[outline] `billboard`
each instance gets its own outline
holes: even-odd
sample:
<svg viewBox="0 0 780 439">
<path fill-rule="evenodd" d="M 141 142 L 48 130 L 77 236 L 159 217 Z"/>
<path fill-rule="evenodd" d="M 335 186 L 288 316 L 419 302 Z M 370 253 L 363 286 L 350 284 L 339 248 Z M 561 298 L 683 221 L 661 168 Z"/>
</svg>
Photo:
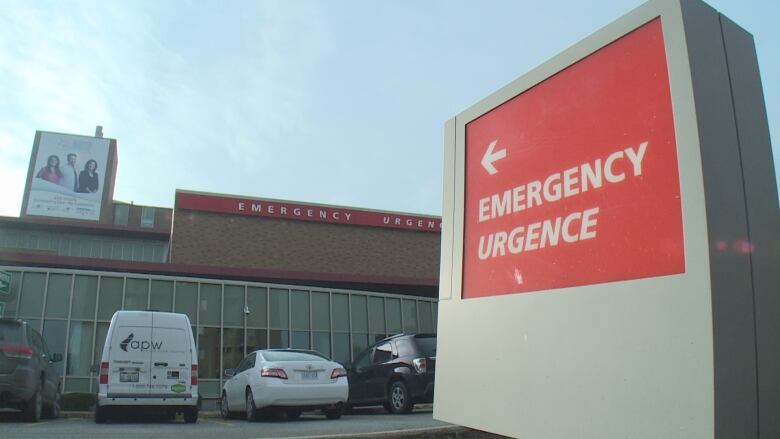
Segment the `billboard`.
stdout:
<svg viewBox="0 0 780 439">
<path fill-rule="evenodd" d="M 33 152 L 32 165 L 28 179 L 29 190 L 26 195 L 24 215 L 29 215 L 84 220 L 98 221 L 100 217 L 106 183 L 106 175 L 111 172 L 108 165 L 109 159 L 110 139 L 65 134 L 41 132 Z"/>
</svg>

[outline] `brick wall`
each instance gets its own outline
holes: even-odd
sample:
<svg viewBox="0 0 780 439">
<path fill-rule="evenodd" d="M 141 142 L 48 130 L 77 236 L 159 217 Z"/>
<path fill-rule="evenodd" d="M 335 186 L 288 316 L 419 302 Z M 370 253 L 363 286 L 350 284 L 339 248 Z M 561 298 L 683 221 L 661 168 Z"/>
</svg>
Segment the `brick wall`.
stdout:
<svg viewBox="0 0 780 439">
<path fill-rule="evenodd" d="M 436 279 L 439 275 L 440 237 L 439 233 L 280 219 L 252 217 L 178 209 L 174 211 L 171 253 L 173 263 L 330 273 Z"/>
</svg>

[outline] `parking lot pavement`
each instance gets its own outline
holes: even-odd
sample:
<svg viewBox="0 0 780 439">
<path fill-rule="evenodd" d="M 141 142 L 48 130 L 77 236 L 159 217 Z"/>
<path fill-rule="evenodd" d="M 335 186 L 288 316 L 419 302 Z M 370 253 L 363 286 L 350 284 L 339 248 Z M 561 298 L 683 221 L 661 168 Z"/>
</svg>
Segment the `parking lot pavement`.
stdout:
<svg viewBox="0 0 780 439">
<path fill-rule="evenodd" d="M 78 417 L 68 417 L 55 420 L 44 420 L 38 423 L 28 423 L 21 420 L 19 414 L 14 412 L 0 412 L 0 438 L 37 438 L 41 437 L 101 439 L 143 438 L 152 436 L 156 439 L 175 438 L 197 439 L 218 437 L 222 439 L 245 438 L 249 439 L 274 438 L 304 438 L 325 437 L 366 438 L 398 437 L 407 438 L 473 438 L 494 437 L 432 419 L 432 408 L 419 408 L 409 415 L 390 415 L 380 408 L 356 408 L 338 420 L 328 420 L 318 413 L 304 413 L 300 419 L 293 421 L 282 418 L 251 423 L 238 419 L 224 420 L 216 416 L 216 412 L 205 412 L 196 424 L 185 424 L 180 416 L 176 421 L 164 420 L 129 420 L 115 421 L 104 424 L 95 424 L 89 415 L 83 414 Z"/>
</svg>

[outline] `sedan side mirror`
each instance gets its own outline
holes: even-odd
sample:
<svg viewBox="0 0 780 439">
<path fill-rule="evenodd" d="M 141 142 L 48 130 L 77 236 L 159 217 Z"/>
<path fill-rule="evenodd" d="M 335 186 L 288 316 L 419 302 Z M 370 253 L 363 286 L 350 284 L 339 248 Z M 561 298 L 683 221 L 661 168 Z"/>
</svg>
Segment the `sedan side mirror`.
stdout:
<svg viewBox="0 0 780 439">
<path fill-rule="evenodd" d="M 235 374 L 235 370 L 229 368 L 224 370 L 224 376 L 228 378 L 233 377 Z"/>
<path fill-rule="evenodd" d="M 52 354 L 51 353 L 50 360 L 52 362 L 59 362 L 63 360 L 62 354 L 56 353 Z"/>
</svg>

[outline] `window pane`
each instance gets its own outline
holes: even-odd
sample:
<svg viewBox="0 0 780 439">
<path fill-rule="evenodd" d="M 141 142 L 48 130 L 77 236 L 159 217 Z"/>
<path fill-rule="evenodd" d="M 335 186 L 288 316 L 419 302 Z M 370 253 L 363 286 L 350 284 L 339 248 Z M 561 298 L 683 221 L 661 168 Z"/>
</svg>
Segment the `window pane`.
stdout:
<svg viewBox="0 0 780 439">
<path fill-rule="evenodd" d="M 368 330 L 367 315 L 367 300 L 366 296 L 356 295 L 351 295 L 351 303 L 352 331 L 357 332 L 366 333 Z"/>
<path fill-rule="evenodd" d="M 68 346 L 67 375 L 82 376 L 89 376 L 91 364 L 92 352 L 93 322 L 86 322 L 72 321 L 70 327 Z"/>
<path fill-rule="evenodd" d="M 326 332 L 313 332 L 313 345 L 312 349 L 320 353 L 329 358 L 331 358 L 330 341 L 330 333 Z"/>
<path fill-rule="evenodd" d="M 292 331 L 292 338 L 291 347 L 295 349 L 310 349 L 309 336 L 309 332 L 299 331 Z"/>
<path fill-rule="evenodd" d="M 385 326 L 384 303 L 383 297 L 369 297 L 368 300 L 369 322 L 370 332 L 373 334 L 385 334 L 386 332 Z"/>
<path fill-rule="evenodd" d="M 403 317 L 404 333 L 416 333 L 418 329 L 417 320 L 417 312 L 416 301 L 412 300 L 403 300 Z"/>
<path fill-rule="evenodd" d="M 42 310 L 43 295 L 45 288 L 46 275 L 43 273 L 34 273 L 28 272 L 24 274 L 22 285 L 20 301 L 19 312 L 19 317 L 40 317 Z"/>
<path fill-rule="evenodd" d="M 434 329 L 435 331 L 437 327 L 438 309 L 438 303 L 436 303 L 433 307 L 433 321 Z"/>
<path fill-rule="evenodd" d="M 247 289 L 247 303 L 250 313 L 247 317 L 247 326 L 256 327 L 267 327 L 267 288 L 249 287 Z"/>
<path fill-rule="evenodd" d="M 368 346 L 368 338 L 367 334 L 352 334 L 352 353 L 354 359 Z"/>
<path fill-rule="evenodd" d="M 128 220 L 129 206 L 127 205 L 116 204 L 114 207 L 114 225 L 128 225 Z"/>
<path fill-rule="evenodd" d="M 169 312 L 172 310 L 173 298 L 173 281 L 152 280 L 151 283 L 150 308 L 154 310 Z"/>
<path fill-rule="evenodd" d="M 202 284 L 200 286 L 200 304 L 199 325 L 215 325 L 219 326 L 221 323 L 221 286 L 213 284 Z"/>
<path fill-rule="evenodd" d="M 220 378 L 220 357 L 214 353 L 219 352 L 220 344 L 220 329 L 217 327 L 198 327 L 198 355 L 199 377 L 204 378 Z"/>
<path fill-rule="evenodd" d="M 217 380 L 200 380 L 199 383 L 199 393 L 205 397 L 218 397 L 221 391 L 220 382 Z"/>
<path fill-rule="evenodd" d="M 108 259 L 112 257 L 112 242 L 108 240 L 105 240 L 101 242 L 101 248 L 100 257 L 103 258 Z"/>
<path fill-rule="evenodd" d="M 155 208 L 151 207 L 142 207 L 142 210 L 140 226 L 143 227 L 150 228 L 154 227 L 155 219 Z"/>
<path fill-rule="evenodd" d="M 401 308 L 400 299 L 396 299 L 386 298 L 386 302 L 387 330 L 388 334 L 397 334 L 402 332 L 401 321 Z"/>
<path fill-rule="evenodd" d="M 9 293 L 6 297 L 6 301 L 7 300 L 5 309 L 3 313 L 0 313 L 0 317 L 15 317 L 19 299 L 19 295 L 21 280 L 21 272 L 10 272 L 11 276 L 11 280 L 10 284 Z"/>
<path fill-rule="evenodd" d="M 342 294 L 332 294 L 332 325 L 334 331 L 349 331 L 349 296 Z"/>
<path fill-rule="evenodd" d="M 197 322 L 197 284 L 189 282 L 176 282 L 175 289 L 175 312 L 187 314 L 190 320 L 190 321 L 194 326 Z"/>
<path fill-rule="evenodd" d="M 74 283 L 71 317 L 73 319 L 93 320 L 95 317 L 95 305 L 97 294 L 98 277 L 94 276 L 76 275 Z"/>
<path fill-rule="evenodd" d="M 100 283 L 99 301 L 98 308 L 98 320 L 110 320 L 115 311 L 122 309 L 122 302 L 123 278 L 103 277 Z"/>
<path fill-rule="evenodd" d="M 338 333 L 333 333 L 333 360 L 344 365 L 350 365 L 351 361 L 350 352 L 350 343 L 348 334 Z"/>
<path fill-rule="evenodd" d="M 270 289 L 270 327 L 280 329 L 289 329 L 289 313 L 288 290 L 276 289 Z"/>
<path fill-rule="evenodd" d="M 58 274 L 50 274 L 47 291 L 45 317 L 63 318 L 67 318 L 70 302 L 70 295 L 72 275 Z"/>
<path fill-rule="evenodd" d="M 420 301 L 418 304 L 419 310 L 420 332 L 423 333 L 434 333 L 432 314 L 431 308 L 432 306 L 431 302 Z"/>
<path fill-rule="evenodd" d="M 330 331 L 330 318 L 329 295 L 328 293 L 316 292 L 312 292 L 311 296 L 312 306 L 312 325 L 314 330 L 319 330 Z"/>
<path fill-rule="evenodd" d="M 91 366 L 98 366 L 100 363 L 109 325 L 109 323 L 97 323 L 95 339 L 94 354 L 93 361 Z M 91 372 L 91 375 L 96 375 L 96 372 Z"/>
<path fill-rule="evenodd" d="M 223 346 L 222 350 L 223 354 L 223 360 L 224 368 L 233 368 L 244 358 L 244 330 L 236 328 L 225 328 L 223 331 Z"/>
<path fill-rule="evenodd" d="M 46 320 L 44 323 L 44 330 L 42 334 L 45 342 L 48 348 L 49 355 L 56 353 L 64 354 L 65 350 L 65 345 L 67 325 L 67 320 Z M 63 362 L 56 362 L 53 366 L 61 376 L 64 368 Z"/>
<path fill-rule="evenodd" d="M 141 243 L 137 242 L 133 242 L 131 245 L 131 254 L 130 259 L 134 261 L 142 261 L 143 259 L 143 247 Z"/>
<path fill-rule="evenodd" d="M 77 378 L 69 378 L 65 382 L 65 392 L 73 392 L 90 393 L 90 382 L 89 378 L 85 378 L 81 379 Z"/>
<path fill-rule="evenodd" d="M 267 348 L 267 333 L 265 329 L 247 329 L 247 353 L 251 352 L 255 350 L 263 349 Z"/>
<path fill-rule="evenodd" d="M 289 335 L 288 331 L 284 330 L 270 330 L 269 334 L 270 338 L 269 343 L 269 348 L 289 348 Z"/>
<path fill-rule="evenodd" d="M 310 328 L 309 301 L 309 295 L 308 291 L 298 291 L 294 290 L 291 292 L 292 318 L 291 324 L 292 329 L 303 329 L 307 330 Z"/>
<path fill-rule="evenodd" d="M 223 317 L 225 326 L 244 326 L 244 286 L 226 285 L 224 287 L 224 306 Z"/>
<path fill-rule="evenodd" d="M 126 283 L 126 287 L 124 303 L 124 310 L 144 310 L 148 309 L 148 293 L 149 283 L 148 279 L 127 278 Z"/>
</svg>

